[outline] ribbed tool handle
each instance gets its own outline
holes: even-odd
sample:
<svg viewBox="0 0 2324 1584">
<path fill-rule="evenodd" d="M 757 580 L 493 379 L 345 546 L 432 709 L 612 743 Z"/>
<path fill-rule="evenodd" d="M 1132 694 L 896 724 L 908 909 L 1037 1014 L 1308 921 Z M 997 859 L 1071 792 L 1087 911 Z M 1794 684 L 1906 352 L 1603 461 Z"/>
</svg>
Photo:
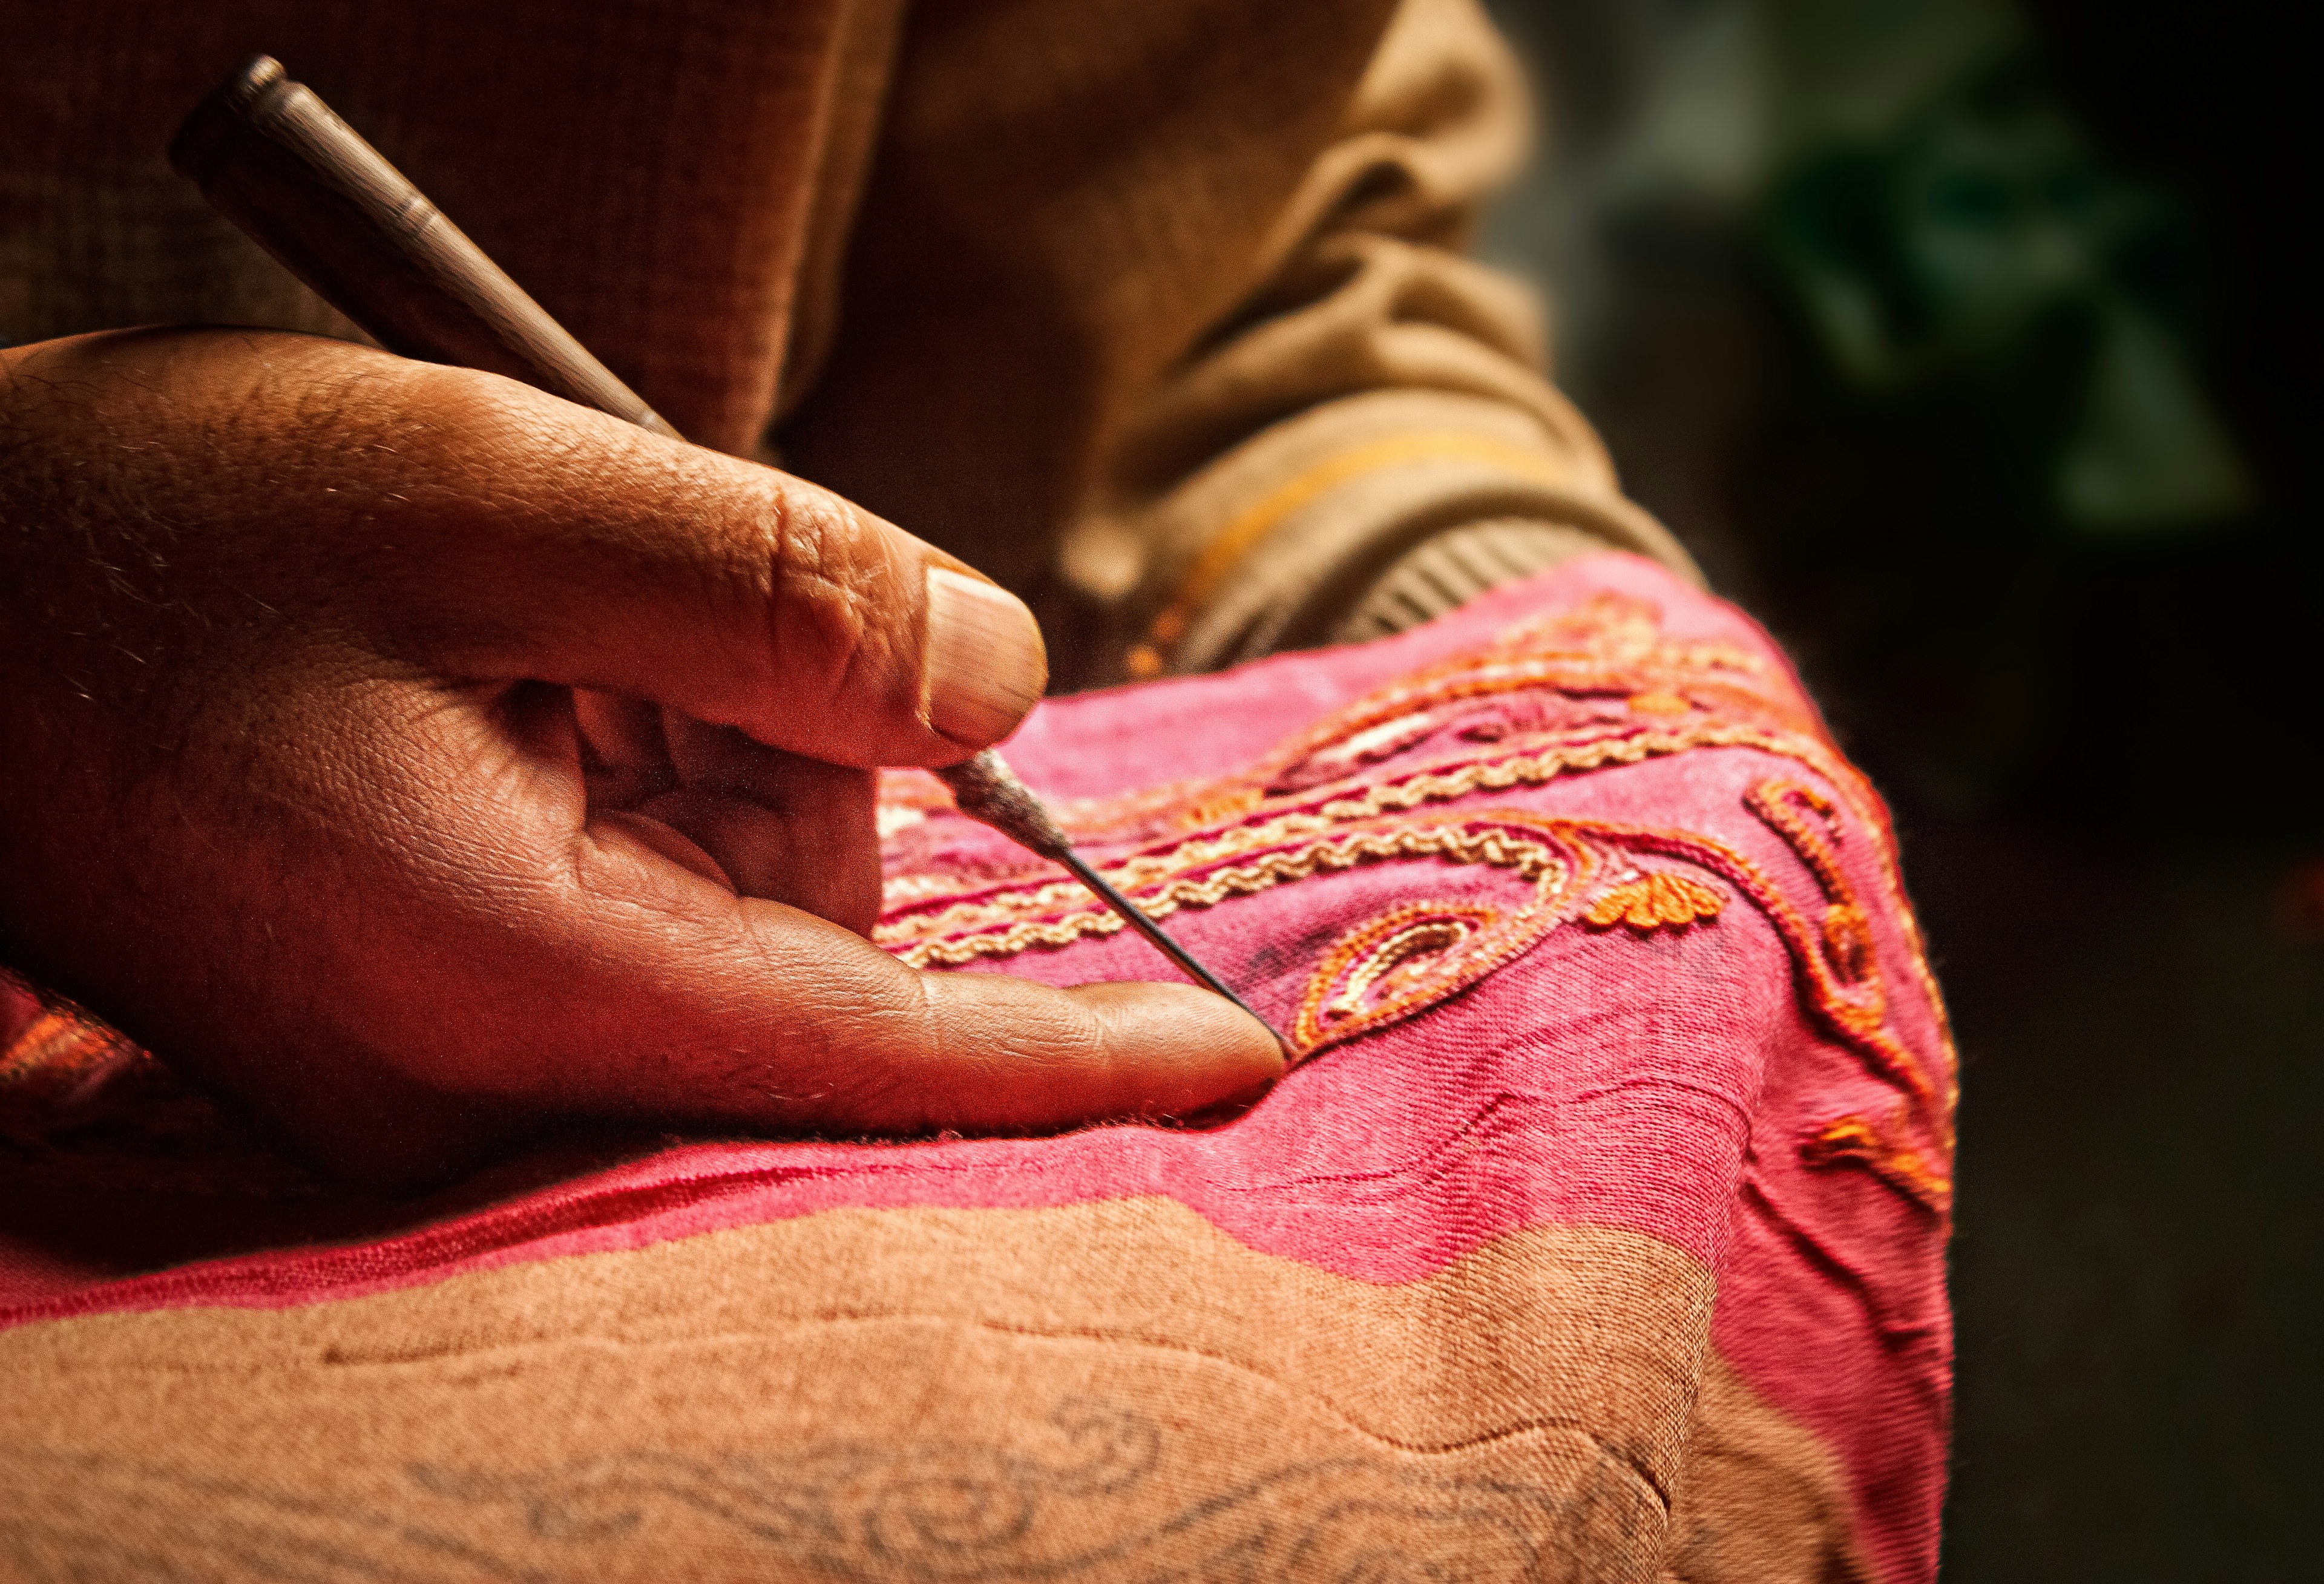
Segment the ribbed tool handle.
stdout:
<svg viewBox="0 0 2324 1584">
<path fill-rule="evenodd" d="M 173 169 L 197 184 L 210 202 L 327 301 L 392 352 L 420 360 L 496 373 L 676 438 L 676 431 L 579 344 L 366 142 L 271 57 L 260 56 L 226 79 L 194 110 L 173 139 L 168 154 Z"/>
<path fill-rule="evenodd" d="M 993 750 L 986 749 L 960 762 L 934 771 L 954 793 L 956 806 L 964 815 L 1002 832 L 1029 850 L 1060 862 L 1072 853 L 1071 841 L 1043 804 Z"/>
</svg>

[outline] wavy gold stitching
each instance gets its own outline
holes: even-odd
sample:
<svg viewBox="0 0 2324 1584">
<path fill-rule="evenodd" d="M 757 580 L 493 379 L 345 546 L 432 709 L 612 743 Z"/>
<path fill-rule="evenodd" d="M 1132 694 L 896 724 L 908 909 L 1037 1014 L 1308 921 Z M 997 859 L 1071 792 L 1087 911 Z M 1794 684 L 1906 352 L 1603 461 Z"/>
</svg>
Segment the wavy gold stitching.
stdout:
<svg viewBox="0 0 2324 1584">
<path fill-rule="evenodd" d="M 1250 895 L 1317 874 L 1386 859 L 1435 857 L 1507 869 L 1535 881 L 1562 870 L 1561 855 L 1554 846 L 1503 828 L 1471 829 L 1474 818 L 1456 823 L 1343 830 L 1335 835 L 1302 840 L 1200 871 L 1123 889 L 1152 916 L 1166 916 L 1184 907 L 1212 907 L 1231 896 Z M 1035 944 L 1063 945 L 1084 935 L 1111 933 L 1121 922 L 1110 913 L 1085 906 L 1047 916 L 1067 896 L 1086 897 L 1077 885 L 1061 884 L 999 890 L 982 899 L 945 910 L 941 931 L 924 928 L 917 917 L 881 923 L 873 938 L 913 966 L 959 965 L 981 957 L 1009 954 Z"/>
</svg>

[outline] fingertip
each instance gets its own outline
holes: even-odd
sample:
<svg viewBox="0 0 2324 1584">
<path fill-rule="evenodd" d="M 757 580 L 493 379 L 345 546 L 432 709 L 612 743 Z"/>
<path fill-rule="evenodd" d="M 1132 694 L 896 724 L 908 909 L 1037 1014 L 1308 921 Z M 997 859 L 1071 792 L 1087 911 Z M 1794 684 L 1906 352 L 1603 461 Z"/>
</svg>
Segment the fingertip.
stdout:
<svg viewBox="0 0 2324 1584">
<path fill-rule="evenodd" d="M 927 569 L 922 656 L 922 706 L 930 726 L 945 740 L 979 750 L 1007 738 L 1040 699 L 1048 680 L 1046 650 L 1038 623 L 1025 603 L 996 585 L 933 565 Z"/>
<path fill-rule="evenodd" d="M 1136 981 L 1089 984 L 1066 991 L 1099 1019 L 1112 1060 L 1140 1078 L 1148 1098 L 1139 1113 L 1157 1118 L 1181 1117 L 1256 1100 L 1282 1077 L 1286 1065 L 1285 1049 L 1264 1024 L 1222 997 L 1192 985 Z"/>
<path fill-rule="evenodd" d="M 946 1126 L 966 1132 L 1040 1133 L 1118 1121 L 1180 1119 L 1255 1100 L 1282 1076 L 1283 1051 L 1264 1027 L 1222 998 L 1183 983 L 1112 982 L 1059 989 L 1003 975 L 970 972 L 913 975 L 922 995 L 922 1018 L 915 1032 L 891 1020 L 881 1050 L 856 1069 L 903 1080 L 885 1092 L 914 1096 L 910 1114 L 865 1119 L 873 1130 L 908 1131 Z"/>
</svg>

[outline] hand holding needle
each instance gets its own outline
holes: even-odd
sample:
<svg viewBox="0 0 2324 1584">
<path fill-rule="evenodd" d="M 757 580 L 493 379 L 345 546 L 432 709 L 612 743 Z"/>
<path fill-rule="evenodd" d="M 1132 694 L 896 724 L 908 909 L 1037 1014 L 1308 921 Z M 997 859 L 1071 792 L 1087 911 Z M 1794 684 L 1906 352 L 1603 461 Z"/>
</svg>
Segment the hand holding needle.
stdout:
<svg viewBox="0 0 2324 1584">
<path fill-rule="evenodd" d="M 677 432 L 558 325 L 373 148 L 270 57 L 257 57 L 235 72 L 194 110 L 171 143 L 170 161 L 224 214 L 319 295 L 389 350 L 411 358 L 501 373 L 674 438 Z M 1256 1012 L 1076 852 L 1052 815 L 990 749 L 936 772 L 953 790 L 961 811 L 1064 867 L 1187 976 L 1258 1019 Z"/>
</svg>

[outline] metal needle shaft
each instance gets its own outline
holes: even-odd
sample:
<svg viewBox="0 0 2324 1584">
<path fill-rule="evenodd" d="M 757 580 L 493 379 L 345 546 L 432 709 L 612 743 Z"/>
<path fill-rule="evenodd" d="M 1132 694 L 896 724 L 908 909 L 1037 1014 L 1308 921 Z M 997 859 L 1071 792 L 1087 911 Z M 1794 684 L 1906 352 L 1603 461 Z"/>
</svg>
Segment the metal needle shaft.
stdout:
<svg viewBox="0 0 2324 1584">
<path fill-rule="evenodd" d="M 1081 857 L 1054 817 L 995 751 L 988 749 L 935 773 L 953 788 L 961 813 L 994 828 L 1031 851 L 1061 864 L 1190 979 L 1225 999 L 1266 1027 L 1287 1053 L 1291 1047 L 1273 1027 Z"/>
<path fill-rule="evenodd" d="M 1276 1034 L 1279 1045 L 1283 1037 L 1240 997 L 1174 940 L 1163 928 L 1132 900 L 1124 896 L 1080 855 L 1069 848 L 1058 861 L 1183 972 L 1205 988 L 1224 998 Z"/>
</svg>

